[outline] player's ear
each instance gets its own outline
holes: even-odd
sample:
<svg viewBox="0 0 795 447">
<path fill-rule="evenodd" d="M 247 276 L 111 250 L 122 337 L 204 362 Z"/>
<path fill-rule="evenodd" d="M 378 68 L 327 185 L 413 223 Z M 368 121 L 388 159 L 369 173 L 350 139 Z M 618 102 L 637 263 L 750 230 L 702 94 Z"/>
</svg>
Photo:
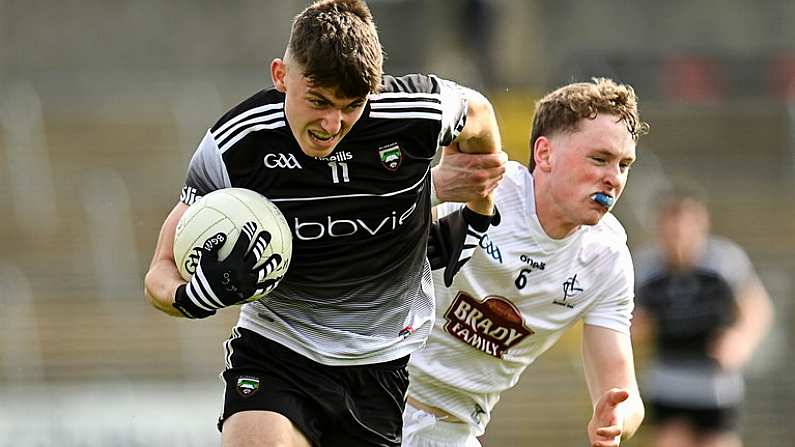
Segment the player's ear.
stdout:
<svg viewBox="0 0 795 447">
<path fill-rule="evenodd" d="M 284 60 L 278 58 L 274 58 L 271 63 L 271 75 L 273 84 L 277 91 L 284 93 L 286 92 L 285 81 L 287 70 Z"/>
<path fill-rule="evenodd" d="M 533 155 L 536 166 L 543 171 L 548 172 L 551 170 L 551 153 L 552 151 L 551 142 L 547 137 L 541 136 L 536 139 L 533 151 Z"/>
</svg>

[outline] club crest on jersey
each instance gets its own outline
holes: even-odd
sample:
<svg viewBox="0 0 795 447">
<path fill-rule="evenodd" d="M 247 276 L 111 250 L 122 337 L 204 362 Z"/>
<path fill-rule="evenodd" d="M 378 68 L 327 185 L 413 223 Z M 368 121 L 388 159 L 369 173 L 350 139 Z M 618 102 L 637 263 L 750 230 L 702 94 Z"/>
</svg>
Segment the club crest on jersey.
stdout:
<svg viewBox="0 0 795 447">
<path fill-rule="evenodd" d="M 391 172 L 396 172 L 402 161 L 402 152 L 398 144 L 399 143 L 392 143 L 379 149 L 379 157 L 384 167 Z"/>
<path fill-rule="evenodd" d="M 252 376 L 240 376 L 237 380 L 236 389 L 239 394 L 243 397 L 249 397 L 253 395 L 257 392 L 259 388 L 260 382 L 259 378 Z"/>
<path fill-rule="evenodd" d="M 491 295 L 486 297 L 482 302 L 460 290 L 445 314 L 446 322 L 444 330 L 461 341 L 487 354 L 501 359 L 507 350 L 519 343 L 534 332 L 525 326 L 521 313 L 512 302 L 503 297 Z"/>
<path fill-rule="evenodd" d="M 563 306 L 569 308 L 573 308 L 575 304 L 568 299 L 575 297 L 584 291 L 577 279 L 577 275 L 575 274 L 562 283 L 563 298 L 553 300 L 553 304 Z"/>
</svg>

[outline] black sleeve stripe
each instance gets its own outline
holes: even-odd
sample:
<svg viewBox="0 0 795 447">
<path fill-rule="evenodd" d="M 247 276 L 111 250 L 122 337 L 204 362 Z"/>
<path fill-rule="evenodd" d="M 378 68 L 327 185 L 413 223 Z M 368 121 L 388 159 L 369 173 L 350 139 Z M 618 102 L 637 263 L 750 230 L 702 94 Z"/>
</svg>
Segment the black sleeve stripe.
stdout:
<svg viewBox="0 0 795 447">
<path fill-rule="evenodd" d="M 272 128 L 281 127 L 284 123 L 284 114 L 281 110 L 267 115 L 260 116 L 256 116 L 245 121 L 238 122 L 234 127 L 229 128 L 224 132 L 214 131 L 213 135 L 222 153 L 228 149 L 227 145 L 231 140 L 238 141 L 236 137 L 242 134 L 247 134 L 252 131 L 261 129 L 251 129 L 263 125 L 268 126 L 260 128 Z"/>
<path fill-rule="evenodd" d="M 370 118 L 393 119 L 425 119 L 439 121 L 443 120 L 441 112 L 435 112 L 431 113 L 425 112 L 396 112 L 392 111 L 384 112 L 377 112 L 371 111 L 369 115 Z"/>
<path fill-rule="evenodd" d="M 369 98 L 371 104 L 378 103 L 382 103 L 399 101 L 414 102 L 430 102 L 441 103 L 440 95 L 437 93 L 417 93 L 395 92 L 388 92 L 386 93 L 382 93 L 370 95 Z"/>
<path fill-rule="evenodd" d="M 403 94 L 393 97 L 399 101 L 389 101 L 385 102 L 371 101 L 370 106 L 370 112 L 369 117 L 374 118 L 399 119 L 415 118 L 441 121 L 443 113 L 442 105 L 437 94 L 431 101 L 427 94 L 416 94 L 416 97 L 407 97 Z"/>
<path fill-rule="evenodd" d="M 375 111 L 379 113 L 395 113 L 418 112 L 422 112 L 436 114 L 443 114 L 442 110 L 435 108 L 411 107 L 397 107 L 395 108 L 371 108 L 371 111 Z"/>
<path fill-rule="evenodd" d="M 370 98 L 370 109 L 369 117 L 377 119 L 424 119 L 438 121 L 442 121 L 443 115 L 443 107 L 440 93 L 387 92 L 371 95 Z"/>
<path fill-rule="evenodd" d="M 400 113 L 417 112 L 421 112 L 433 114 L 440 114 L 444 113 L 440 110 L 435 109 L 419 108 L 398 108 L 394 109 L 370 109 L 379 113 Z"/>
<path fill-rule="evenodd" d="M 419 102 L 415 103 L 409 102 L 396 102 L 394 103 L 375 103 L 370 106 L 372 110 L 386 111 L 393 110 L 425 111 L 435 111 L 442 112 L 442 108 L 441 104 L 429 102 Z"/>
<path fill-rule="evenodd" d="M 434 95 L 434 97 L 428 97 L 406 98 L 404 93 L 399 97 L 377 98 L 373 100 L 371 95 L 371 104 L 385 104 L 402 102 L 411 103 L 429 102 L 430 103 L 441 104 L 441 99 L 439 99 L 438 95 Z"/>
<path fill-rule="evenodd" d="M 285 120 L 281 120 L 276 122 L 268 124 L 264 124 L 252 126 L 245 129 L 232 138 L 226 143 L 222 146 L 218 147 L 221 154 L 222 154 L 233 147 L 235 143 L 236 143 L 250 133 L 256 131 L 274 129 L 286 126 Z"/>
<path fill-rule="evenodd" d="M 220 121 L 212 131 L 215 134 L 219 134 L 224 132 L 229 128 L 246 119 L 255 115 L 266 113 L 275 110 L 283 111 L 283 102 L 280 103 L 268 104 L 250 109 L 236 115 L 235 115 L 221 125 Z"/>
</svg>

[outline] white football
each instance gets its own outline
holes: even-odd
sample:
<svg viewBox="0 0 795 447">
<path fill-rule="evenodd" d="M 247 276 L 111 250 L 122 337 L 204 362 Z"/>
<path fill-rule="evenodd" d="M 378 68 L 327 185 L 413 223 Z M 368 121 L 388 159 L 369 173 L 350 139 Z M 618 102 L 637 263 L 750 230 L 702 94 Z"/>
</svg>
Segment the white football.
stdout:
<svg viewBox="0 0 795 447">
<path fill-rule="evenodd" d="M 278 208 L 264 196 L 254 191 L 241 188 L 226 188 L 211 192 L 198 200 L 186 210 L 177 225 L 173 249 L 176 265 L 183 279 L 189 281 L 198 266 L 202 251 L 200 249 L 208 239 L 221 232 L 228 236 L 219 253 L 219 259 L 224 260 L 232 250 L 244 224 L 250 221 L 257 223 L 257 229 L 255 235 L 264 230 L 269 232 L 271 236 L 270 242 L 257 264 L 259 266 L 268 260 L 273 253 L 278 254 L 284 261 L 264 279 L 274 279 L 284 276 L 290 263 L 292 250 L 292 234 L 285 218 Z M 253 300 L 261 298 L 264 293 L 250 298 Z"/>
</svg>

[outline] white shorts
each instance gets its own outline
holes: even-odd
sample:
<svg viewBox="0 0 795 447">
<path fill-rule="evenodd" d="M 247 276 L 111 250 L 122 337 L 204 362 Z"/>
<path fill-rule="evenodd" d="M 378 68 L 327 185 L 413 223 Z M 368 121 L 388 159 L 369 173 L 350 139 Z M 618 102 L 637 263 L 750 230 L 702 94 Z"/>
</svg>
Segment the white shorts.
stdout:
<svg viewBox="0 0 795 447">
<path fill-rule="evenodd" d="M 447 422 L 432 414 L 418 409 L 407 403 L 403 415 L 403 438 L 402 447 L 481 447 L 480 443 L 472 433 L 468 424 Z"/>
</svg>

